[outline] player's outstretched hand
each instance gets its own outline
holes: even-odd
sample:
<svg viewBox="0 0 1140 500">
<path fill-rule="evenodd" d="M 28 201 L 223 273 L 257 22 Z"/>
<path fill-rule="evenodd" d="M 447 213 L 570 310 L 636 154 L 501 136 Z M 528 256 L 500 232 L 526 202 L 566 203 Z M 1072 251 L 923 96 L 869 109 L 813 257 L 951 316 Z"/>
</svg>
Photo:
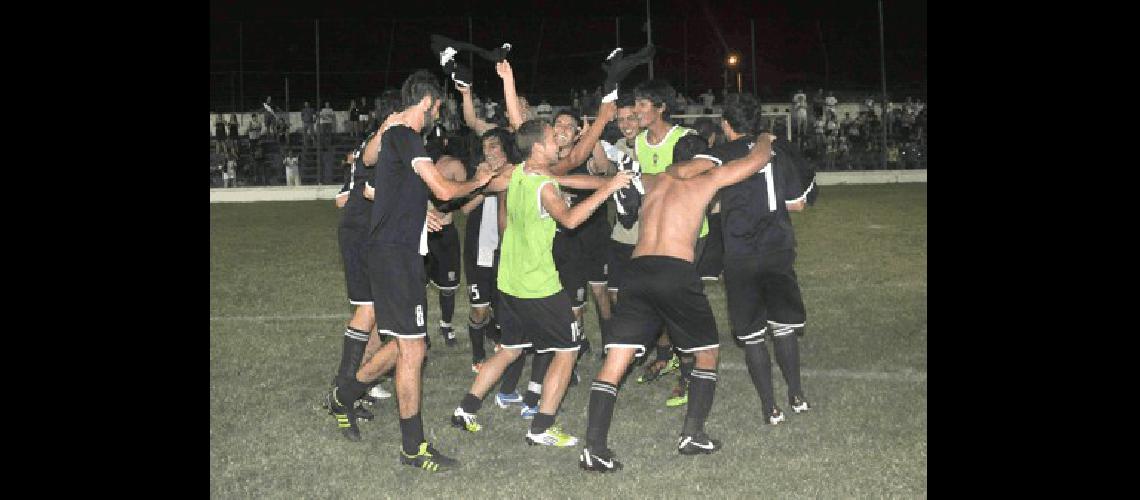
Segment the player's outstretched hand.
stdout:
<svg viewBox="0 0 1140 500">
<path fill-rule="evenodd" d="M 428 208 L 426 215 L 426 224 L 429 232 L 436 232 L 442 229 L 443 225 L 446 224 L 445 216 L 433 208 Z"/>
<path fill-rule="evenodd" d="M 363 191 L 363 195 L 366 199 L 370 200 L 374 200 L 375 193 L 375 189 L 366 181 Z"/>
<path fill-rule="evenodd" d="M 479 165 L 476 170 L 475 177 L 479 182 L 480 185 L 484 185 L 490 181 L 493 177 L 499 173 L 500 168 L 494 167 L 485 162 Z"/>
</svg>

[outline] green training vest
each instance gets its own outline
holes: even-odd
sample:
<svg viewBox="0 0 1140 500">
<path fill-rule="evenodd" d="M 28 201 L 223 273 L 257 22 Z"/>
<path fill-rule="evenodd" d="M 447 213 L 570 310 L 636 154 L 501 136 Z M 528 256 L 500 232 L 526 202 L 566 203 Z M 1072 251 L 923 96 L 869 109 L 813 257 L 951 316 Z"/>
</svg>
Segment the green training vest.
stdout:
<svg viewBox="0 0 1140 500">
<path fill-rule="evenodd" d="M 679 125 L 674 125 L 667 133 L 660 143 L 655 146 L 648 144 L 648 130 L 641 131 L 636 138 L 636 148 L 637 158 L 643 172 L 649 174 L 658 174 L 664 172 L 673 162 L 673 153 L 675 145 L 682 136 L 691 133 L 697 133 L 693 130 Z M 709 231 L 708 220 L 706 215 L 703 219 L 699 237 L 705 237 Z"/>
<path fill-rule="evenodd" d="M 552 254 L 553 239 L 556 231 L 556 221 L 542 209 L 539 191 L 545 183 L 552 183 L 557 189 L 558 185 L 550 176 L 524 173 L 525 162 L 516 166 L 510 180 L 507 195 L 508 224 L 503 236 L 497 280 L 499 290 L 518 298 L 541 298 L 550 296 L 561 291 L 562 287 Z"/>
</svg>

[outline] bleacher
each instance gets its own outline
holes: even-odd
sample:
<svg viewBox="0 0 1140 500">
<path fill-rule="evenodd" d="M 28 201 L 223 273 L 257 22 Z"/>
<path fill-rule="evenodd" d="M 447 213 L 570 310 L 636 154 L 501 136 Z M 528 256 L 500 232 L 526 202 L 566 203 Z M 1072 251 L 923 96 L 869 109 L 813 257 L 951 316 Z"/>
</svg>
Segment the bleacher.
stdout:
<svg viewBox="0 0 1140 500">
<path fill-rule="evenodd" d="M 299 178 L 301 185 L 341 185 L 345 180 L 346 171 L 342 168 L 344 157 L 359 143 L 359 139 L 348 133 L 333 133 L 328 141 L 329 146 L 319 148 L 322 161 L 318 161 L 318 150 L 315 143 L 317 139 L 303 141 L 302 132 L 290 132 L 284 139 L 270 135 L 264 135 L 257 142 L 260 149 L 260 155 L 256 153 L 250 139 L 243 136 L 237 140 L 238 160 L 237 178 L 235 186 L 285 186 L 285 175 L 284 162 L 286 147 L 299 151 Z M 225 156 L 217 154 L 214 139 L 211 139 L 211 187 L 221 187 L 221 174 L 213 171 L 217 165 L 225 163 Z M 319 183 L 320 165 L 324 165 L 324 180 Z M 266 177 L 262 183 L 261 175 Z"/>
</svg>

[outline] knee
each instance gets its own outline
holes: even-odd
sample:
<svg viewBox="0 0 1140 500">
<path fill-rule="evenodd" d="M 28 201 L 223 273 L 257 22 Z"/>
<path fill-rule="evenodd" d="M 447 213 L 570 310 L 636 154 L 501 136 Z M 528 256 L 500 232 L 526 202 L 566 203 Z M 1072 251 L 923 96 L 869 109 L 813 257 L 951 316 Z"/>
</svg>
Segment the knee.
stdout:
<svg viewBox="0 0 1140 500">
<path fill-rule="evenodd" d="M 715 369 L 717 364 L 719 352 L 719 348 L 714 348 L 695 352 L 694 354 L 695 360 L 695 367 L 702 369 Z"/>
<path fill-rule="evenodd" d="M 480 308 L 471 307 L 469 314 L 469 320 L 472 327 L 479 328 L 487 325 L 490 318 L 489 312 L 487 307 L 478 307 Z"/>
</svg>

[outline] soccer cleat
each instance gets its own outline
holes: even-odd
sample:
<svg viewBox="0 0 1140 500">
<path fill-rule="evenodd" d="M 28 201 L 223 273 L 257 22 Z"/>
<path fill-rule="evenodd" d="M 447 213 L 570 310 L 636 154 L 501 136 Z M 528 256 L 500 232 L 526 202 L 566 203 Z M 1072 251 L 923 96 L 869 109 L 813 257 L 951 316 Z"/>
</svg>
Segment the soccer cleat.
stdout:
<svg viewBox="0 0 1140 500">
<path fill-rule="evenodd" d="M 520 411 L 520 416 L 524 419 L 528 420 L 533 419 L 538 412 L 538 405 L 532 407 L 526 405 L 524 402 Z"/>
<path fill-rule="evenodd" d="M 361 437 L 357 421 L 355 409 L 342 406 L 336 401 L 335 392 L 335 387 L 326 394 L 325 406 L 328 410 L 329 414 L 336 418 L 338 428 L 340 429 L 345 438 L 351 441 L 361 441 Z"/>
<path fill-rule="evenodd" d="M 461 408 L 457 407 L 454 412 L 451 421 L 453 427 L 460 428 L 472 433 L 480 431 L 483 427 L 477 421 L 477 415 L 473 414 L 467 413 Z"/>
<path fill-rule="evenodd" d="M 687 380 L 681 379 L 678 385 L 673 388 L 670 398 L 667 399 L 666 404 L 667 407 L 678 407 L 687 404 L 688 398 L 688 385 Z"/>
<path fill-rule="evenodd" d="M 562 431 L 560 425 L 556 424 L 551 426 L 545 431 L 539 434 L 533 434 L 528 430 L 526 437 L 527 445 L 542 445 L 560 447 L 567 447 L 576 445 L 579 441 L 577 437 L 569 435 Z"/>
<path fill-rule="evenodd" d="M 800 396 L 795 396 L 790 399 L 790 405 L 794 413 L 800 413 L 808 411 L 810 408 L 808 403 Z"/>
<path fill-rule="evenodd" d="M 709 454 L 713 453 L 721 448 L 721 441 L 710 439 L 704 432 L 693 436 L 686 436 L 682 435 L 678 444 L 678 453 L 685 455 Z"/>
<path fill-rule="evenodd" d="M 680 360 L 676 353 L 674 353 L 668 364 L 661 370 L 660 374 L 665 375 L 679 370 L 680 366 Z"/>
<path fill-rule="evenodd" d="M 431 472 L 443 472 L 458 466 L 459 461 L 443 455 L 426 441 L 421 443 L 417 454 L 413 455 L 407 455 L 401 448 L 400 455 L 401 463 Z"/>
<path fill-rule="evenodd" d="M 500 393 L 502 392 L 496 394 L 495 399 L 495 403 L 501 408 L 506 408 L 515 404 L 522 404 L 523 398 L 515 392 L 509 393 Z"/>
<path fill-rule="evenodd" d="M 371 388 L 368 393 L 368 397 L 369 396 L 376 399 L 386 399 L 392 396 L 391 392 L 384 389 L 379 385 L 376 385 Z"/>
<path fill-rule="evenodd" d="M 782 422 L 786 419 L 782 411 L 779 407 L 774 407 L 769 411 L 765 413 L 764 422 L 771 425 L 776 425 Z"/>
<path fill-rule="evenodd" d="M 579 467 L 584 470 L 604 473 L 607 472 L 615 472 L 622 469 L 622 463 L 616 460 L 612 451 L 607 449 L 597 450 L 593 450 L 587 447 L 582 450 L 579 457 Z"/>
<path fill-rule="evenodd" d="M 456 336 L 452 327 L 441 327 L 441 336 L 444 336 L 446 346 L 450 347 L 454 347 L 457 345 L 457 341 Z"/>
</svg>

